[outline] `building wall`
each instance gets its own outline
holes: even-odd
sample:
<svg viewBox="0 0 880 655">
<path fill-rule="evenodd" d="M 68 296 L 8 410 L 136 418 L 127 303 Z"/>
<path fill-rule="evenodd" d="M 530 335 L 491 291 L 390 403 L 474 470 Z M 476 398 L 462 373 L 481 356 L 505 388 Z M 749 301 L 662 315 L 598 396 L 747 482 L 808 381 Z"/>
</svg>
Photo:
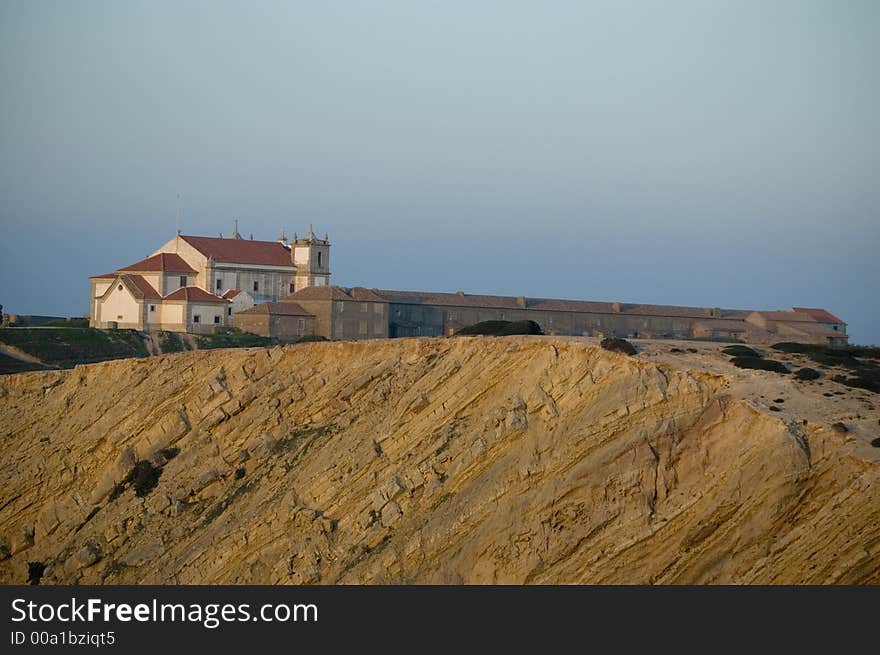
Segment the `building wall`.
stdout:
<svg viewBox="0 0 880 655">
<path fill-rule="evenodd" d="M 584 336 L 652 337 L 657 338 L 688 338 L 692 336 L 693 324 L 700 319 L 662 316 L 647 316 L 578 312 L 550 311 L 534 309 L 501 309 L 478 307 L 456 307 L 398 303 L 389 303 L 389 335 L 393 337 L 406 336 L 434 336 L 447 335 L 461 327 L 489 320 L 534 320 L 548 334 Z"/>
<path fill-rule="evenodd" d="M 295 292 L 310 286 L 327 286 L 330 282 L 330 268 L 329 255 L 330 243 L 317 239 L 310 241 L 305 238 L 292 242 L 293 258 L 297 271 L 295 282 Z"/>
<path fill-rule="evenodd" d="M 187 321 L 190 330 L 194 332 L 202 332 L 200 333 L 212 332 L 227 325 L 228 323 L 226 305 L 217 303 L 205 303 L 190 302 L 186 303 Z M 198 315 L 199 321 L 195 320 Z"/>
<path fill-rule="evenodd" d="M 166 301 L 161 303 L 160 309 L 160 328 L 163 330 L 185 332 L 187 327 L 185 319 L 185 303 L 182 301 Z"/>
<path fill-rule="evenodd" d="M 207 291 L 219 295 L 230 289 L 239 289 L 248 293 L 256 304 L 266 302 L 275 302 L 290 294 L 294 280 L 294 271 L 292 267 L 255 267 L 226 264 L 216 264 L 210 269 L 210 287 Z M 221 281 L 222 290 L 217 290 L 217 280 Z M 259 287 L 254 291 L 254 282 Z"/>
<path fill-rule="evenodd" d="M 232 310 L 233 315 L 239 312 L 252 308 L 255 304 L 250 294 L 243 291 L 232 298 L 230 306 Z"/>
<path fill-rule="evenodd" d="M 332 336 L 327 338 L 337 339 L 354 340 L 382 338 L 388 338 L 387 302 L 373 302 L 339 301 L 332 301 Z"/>
<path fill-rule="evenodd" d="M 314 318 L 307 316 L 296 316 L 261 314 L 236 314 L 233 320 L 235 327 L 243 331 L 263 336 L 292 340 L 314 334 Z"/>
<path fill-rule="evenodd" d="M 269 314 L 238 314 L 233 316 L 233 323 L 234 327 L 244 332 L 266 337 L 270 336 Z"/>
<path fill-rule="evenodd" d="M 198 276 L 193 274 L 173 273 L 164 273 L 162 276 L 162 288 L 155 287 L 162 296 L 168 295 L 185 286 L 198 286 L 197 281 Z M 180 284 L 183 280 L 187 284 Z"/>
<path fill-rule="evenodd" d="M 297 299 L 296 302 L 306 311 L 314 316 L 313 334 L 329 339 L 333 339 L 333 302 L 328 300 L 301 300 Z"/>
<path fill-rule="evenodd" d="M 115 322 L 119 328 L 136 329 L 143 329 L 143 319 L 142 302 L 133 297 L 131 293 L 122 283 L 118 283 L 109 293 L 106 298 L 97 300 L 97 316 L 99 327 L 105 327 L 111 322 Z"/>
<path fill-rule="evenodd" d="M 208 263 L 206 257 L 185 241 L 176 236 L 156 250 L 152 255 L 160 253 L 178 253 L 197 273 L 189 282 L 190 285 L 198 286 L 207 290 L 205 280 L 208 278 L 206 270 Z M 181 286 L 176 281 L 174 287 L 163 291 L 164 295 L 167 295 Z M 168 276 L 167 282 L 173 280 L 174 276 Z"/>
</svg>

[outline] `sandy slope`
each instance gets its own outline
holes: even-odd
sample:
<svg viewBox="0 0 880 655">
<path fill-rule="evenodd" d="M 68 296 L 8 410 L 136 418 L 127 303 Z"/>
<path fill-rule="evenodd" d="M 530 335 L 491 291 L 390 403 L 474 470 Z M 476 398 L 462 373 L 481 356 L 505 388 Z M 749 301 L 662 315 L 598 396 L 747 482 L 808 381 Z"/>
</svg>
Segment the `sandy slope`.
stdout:
<svg viewBox="0 0 880 655">
<path fill-rule="evenodd" d="M 287 583 L 426 582 L 827 583 L 880 581 L 880 449 L 868 445 L 880 433 L 878 396 L 825 381 L 801 383 L 775 373 L 735 370 L 712 344 L 639 342 L 642 352 L 633 358 L 601 351 L 590 338 L 513 337 L 403 340 L 306 344 L 284 348 L 196 352 L 0 377 L 0 543 L 9 555 L 0 564 L 0 582 L 24 582 L 30 562 L 44 564 L 42 583 Z M 155 487 L 139 498 L 125 478 L 144 459 L 161 474 Z M 698 353 L 671 353 L 674 347 L 697 347 Z M 848 425 L 846 434 L 830 429 L 839 420 Z"/>
</svg>

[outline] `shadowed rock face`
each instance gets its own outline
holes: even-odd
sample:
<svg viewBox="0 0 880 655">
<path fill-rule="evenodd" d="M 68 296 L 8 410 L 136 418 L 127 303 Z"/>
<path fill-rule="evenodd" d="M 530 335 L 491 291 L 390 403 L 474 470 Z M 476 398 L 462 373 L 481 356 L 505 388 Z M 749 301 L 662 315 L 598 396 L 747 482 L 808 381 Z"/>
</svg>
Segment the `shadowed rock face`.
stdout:
<svg viewBox="0 0 880 655">
<path fill-rule="evenodd" d="M 0 582 L 24 583 L 31 563 L 45 565 L 39 583 L 880 583 L 880 465 L 856 453 L 850 438 L 819 424 L 787 422 L 727 393 L 734 375 L 772 375 L 749 372 L 721 375 L 618 355 L 578 341 L 538 337 L 408 340 L 306 344 L 284 348 L 196 352 L 0 378 L 0 547 Z"/>
</svg>

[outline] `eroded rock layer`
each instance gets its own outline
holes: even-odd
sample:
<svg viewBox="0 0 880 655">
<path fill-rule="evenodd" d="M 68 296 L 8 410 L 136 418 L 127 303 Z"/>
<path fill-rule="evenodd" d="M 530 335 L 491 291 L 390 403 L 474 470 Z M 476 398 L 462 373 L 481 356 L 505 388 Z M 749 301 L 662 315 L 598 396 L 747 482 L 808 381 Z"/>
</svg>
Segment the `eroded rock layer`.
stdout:
<svg viewBox="0 0 880 655">
<path fill-rule="evenodd" d="M 577 340 L 517 337 L 302 344 L 285 348 L 195 352 L 0 378 L 0 549 L 0 582 L 62 583 L 875 583 L 880 581 L 880 466 L 848 437 L 821 423 L 775 416 L 730 393 L 732 376 L 609 353 Z"/>
</svg>

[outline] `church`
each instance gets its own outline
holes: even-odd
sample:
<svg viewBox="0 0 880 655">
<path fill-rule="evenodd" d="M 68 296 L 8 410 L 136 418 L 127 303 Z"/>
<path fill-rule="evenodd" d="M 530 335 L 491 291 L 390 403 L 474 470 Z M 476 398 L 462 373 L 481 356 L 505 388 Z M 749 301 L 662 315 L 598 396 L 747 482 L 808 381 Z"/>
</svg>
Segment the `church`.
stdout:
<svg viewBox="0 0 880 655">
<path fill-rule="evenodd" d="M 487 320 L 534 320 L 546 334 L 602 337 L 692 339 L 768 344 L 783 341 L 843 346 L 848 341 L 845 322 L 825 309 L 798 307 L 777 311 L 749 310 L 503 296 L 387 290 L 330 285 L 330 242 L 327 234 L 316 238 L 311 225 L 305 237 L 294 236 L 289 242 L 283 232 L 276 241 L 260 241 L 240 236 L 236 222 L 232 236 L 216 238 L 178 234 L 145 259 L 112 272 L 91 277 L 91 327 L 209 333 L 231 328 L 288 341 L 314 336 L 337 340 L 450 335 L 462 327 Z"/>
<path fill-rule="evenodd" d="M 240 236 L 236 222 L 231 237 L 190 236 L 179 233 L 144 259 L 110 273 L 90 277 L 90 323 L 91 327 L 205 333 L 232 326 L 235 314 L 265 303 L 273 303 L 301 289 L 329 285 L 329 237 L 317 238 L 311 226 L 305 236 L 300 238 L 295 234 L 289 242 L 283 233 L 274 241 L 262 241 Z"/>
</svg>

